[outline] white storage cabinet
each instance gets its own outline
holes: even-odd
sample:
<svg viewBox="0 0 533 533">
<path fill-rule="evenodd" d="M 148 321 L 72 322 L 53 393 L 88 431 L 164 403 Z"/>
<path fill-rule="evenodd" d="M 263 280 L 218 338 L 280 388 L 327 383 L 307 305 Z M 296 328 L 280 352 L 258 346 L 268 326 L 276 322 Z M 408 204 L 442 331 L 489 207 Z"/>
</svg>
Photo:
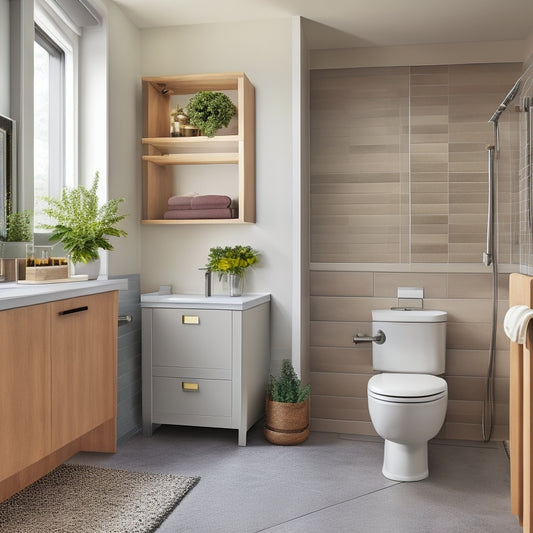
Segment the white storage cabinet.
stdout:
<svg viewBox="0 0 533 533">
<path fill-rule="evenodd" d="M 222 296 L 204 297 L 169 295 L 142 294 L 142 375 L 143 433 L 151 436 L 155 424 L 169 424 L 238 429 L 238 445 L 245 446 L 247 430 L 263 416 L 265 396 L 269 373 L 270 353 L 270 295 L 264 294 L 230 298 Z"/>
</svg>

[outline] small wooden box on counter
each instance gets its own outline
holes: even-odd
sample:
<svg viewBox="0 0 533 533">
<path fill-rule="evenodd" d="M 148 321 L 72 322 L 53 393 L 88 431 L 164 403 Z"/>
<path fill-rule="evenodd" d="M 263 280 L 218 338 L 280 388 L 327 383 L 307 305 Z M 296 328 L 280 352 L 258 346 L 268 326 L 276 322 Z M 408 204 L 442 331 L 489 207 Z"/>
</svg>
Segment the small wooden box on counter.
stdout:
<svg viewBox="0 0 533 533">
<path fill-rule="evenodd" d="M 44 266 L 32 267 L 26 266 L 25 271 L 25 279 L 29 281 L 47 281 L 52 280 L 65 279 L 69 277 L 68 269 L 68 265 L 60 265 L 58 266 Z"/>
</svg>

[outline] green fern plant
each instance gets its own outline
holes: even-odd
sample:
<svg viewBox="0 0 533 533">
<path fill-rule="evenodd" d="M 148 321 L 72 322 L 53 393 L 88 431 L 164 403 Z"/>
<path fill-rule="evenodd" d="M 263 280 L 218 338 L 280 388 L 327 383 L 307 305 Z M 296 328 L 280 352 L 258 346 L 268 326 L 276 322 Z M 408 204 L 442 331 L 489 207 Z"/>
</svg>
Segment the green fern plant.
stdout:
<svg viewBox="0 0 533 533">
<path fill-rule="evenodd" d="M 122 198 L 110 200 L 99 208 L 97 192 L 99 175 L 97 171 L 90 189 L 80 186 L 71 189 L 64 188 L 60 199 L 47 197 L 43 198 L 49 206 L 42 211 L 57 222 L 54 224 L 41 224 L 42 228 L 52 230 L 49 240 L 55 242 L 60 241 L 65 251 L 74 263 L 85 263 L 99 259 L 98 249 L 114 250 L 107 237 L 116 237 L 127 236 L 126 232 L 116 227 L 117 223 L 124 219 L 126 215 L 119 214 L 119 204 L 125 200 Z"/>
<path fill-rule="evenodd" d="M 269 400 L 284 403 L 298 403 L 306 400 L 310 394 L 310 384 L 302 386 L 301 381 L 298 377 L 289 358 L 282 361 L 281 372 L 279 378 L 271 375 L 268 390 Z"/>
</svg>

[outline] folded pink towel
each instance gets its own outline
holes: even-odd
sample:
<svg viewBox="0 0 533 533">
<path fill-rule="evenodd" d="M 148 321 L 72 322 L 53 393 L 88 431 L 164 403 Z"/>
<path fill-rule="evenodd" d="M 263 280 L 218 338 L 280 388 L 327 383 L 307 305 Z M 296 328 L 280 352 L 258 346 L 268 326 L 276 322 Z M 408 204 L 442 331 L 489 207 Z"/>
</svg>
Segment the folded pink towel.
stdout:
<svg viewBox="0 0 533 533">
<path fill-rule="evenodd" d="M 193 196 L 185 195 L 177 195 L 179 196 L 174 196 L 168 199 L 168 209 L 191 209 L 191 203 Z"/>
<path fill-rule="evenodd" d="M 227 196 L 223 195 L 199 195 L 201 196 L 196 196 L 191 199 L 191 209 L 208 209 L 225 208 L 229 208 L 231 204 L 231 198 Z"/>
<path fill-rule="evenodd" d="M 216 209 L 197 209 L 183 210 L 175 209 L 169 210 L 164 213 L 164 219 L 170 220 L 195 219 L 227 219 L 232 218 L 233 210 L 228 208 Z"/>
<path fill-rule="evenodd" d="M 207 209 L 229 208 L 231 204 L 231 199 L 229 196 L 221 195 L 177 195 L 179 196 L 174 196 L 168 199 L 168 209 L 171 210 Z"/>
</svg>

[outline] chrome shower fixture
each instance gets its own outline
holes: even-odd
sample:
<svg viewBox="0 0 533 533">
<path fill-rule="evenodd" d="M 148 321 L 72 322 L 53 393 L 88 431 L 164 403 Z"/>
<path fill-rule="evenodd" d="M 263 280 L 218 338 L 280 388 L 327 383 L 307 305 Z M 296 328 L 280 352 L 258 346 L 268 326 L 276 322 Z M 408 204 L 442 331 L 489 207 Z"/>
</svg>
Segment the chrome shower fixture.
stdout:
<svg viewBox="0 0 533 533">
<path fill-rule="evenodd" d="M 521 78 L 519 78 L 504 99 L 497 109 L 494 113 L 489 120 L 489 122 L 496 123 L 499 119 L 500 115 L 506 110 L 510 102 L 514 99 L 520 88 Z"/>
</svg>

